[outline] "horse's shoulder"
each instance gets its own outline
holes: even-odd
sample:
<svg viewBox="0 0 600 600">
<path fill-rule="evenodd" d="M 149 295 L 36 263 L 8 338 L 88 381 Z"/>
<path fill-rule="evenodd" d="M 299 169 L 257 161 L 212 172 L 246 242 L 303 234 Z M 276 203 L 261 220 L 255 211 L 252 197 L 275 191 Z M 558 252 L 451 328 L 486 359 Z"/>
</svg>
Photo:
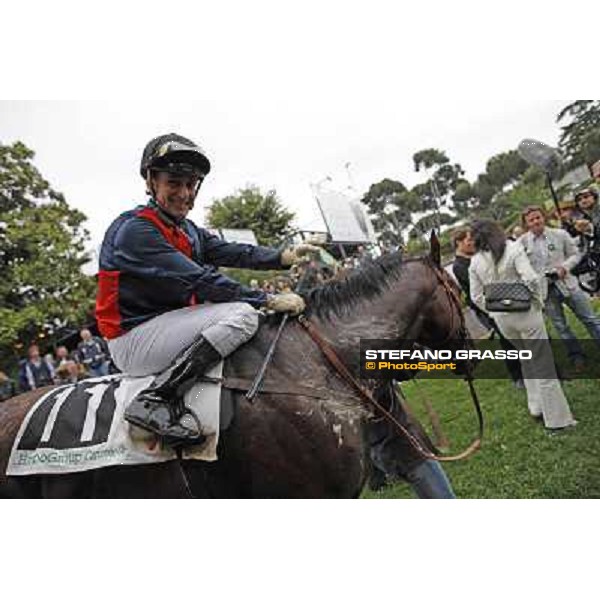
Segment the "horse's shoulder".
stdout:
<svg viewBox="0 0 600 600">
<path fill-rule="evenodd" d="M 56 386 L 49 386 L 20 394 L 0 403 L 0 436 L 4 435 L 5 430 L 16 422 L 18 426 L 34 403 L 44 394 L 52 390 Z"/>
</svg>

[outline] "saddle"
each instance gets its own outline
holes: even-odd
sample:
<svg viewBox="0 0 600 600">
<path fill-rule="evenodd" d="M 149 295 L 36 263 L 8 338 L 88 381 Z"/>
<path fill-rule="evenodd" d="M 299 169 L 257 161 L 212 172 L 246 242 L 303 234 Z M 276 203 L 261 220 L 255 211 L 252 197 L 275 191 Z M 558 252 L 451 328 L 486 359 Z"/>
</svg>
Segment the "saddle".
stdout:
<svg viewBox="0 0 600 600">
<path fill-rule="evenodd" d="M 114 374 L 54 388 L 43 395 L 34 403 L 21 424 L 13 445 L 7 468 L 7 475 L 53 474 L 79 472 L 111 466 L 144 464 L 177 459 L 177 454 L 172 448 L 159 444 L 157 438 L 138 428 L 131 428 L 122 416 L 131 400 L 152 383 L 154 377 L 129 377 L 122 374 Z M 233 397 L 229 396 L 220 401 L 221 383 L 200 382 L 190 387 L 185 396 L 186 403 L 200 418 L 206 433 L 206 442 L 200 446 L 192 446 L 184 450 L 183 457 L 189 459 L 213 461 L 217 459 L 216 449 L 220 432 L 230 426 L 235 413 Z M 218 381 L 222 364 L 218 364 L 210 374 Z"/>
</svg>

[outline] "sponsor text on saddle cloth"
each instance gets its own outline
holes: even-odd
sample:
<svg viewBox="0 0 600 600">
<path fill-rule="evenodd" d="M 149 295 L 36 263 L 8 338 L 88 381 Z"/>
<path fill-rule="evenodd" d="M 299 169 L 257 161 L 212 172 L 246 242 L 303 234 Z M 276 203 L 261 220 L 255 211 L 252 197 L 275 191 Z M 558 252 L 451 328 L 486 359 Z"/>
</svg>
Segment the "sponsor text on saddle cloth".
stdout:
<svg viewBox="0 0 600 600">
<path fill-rule="evenodd" d="M 6 474 L 11 476 L 78 472 L 118 465 L 131 465 L 163 462 L 176 459 L 176 452 L 171 448 L 161 446 L 152 434 L 129 425 L 123 418 L 123 414 L 131 399 L 151 384 L 154 376 L 133 378 L 119 374 L 85 380 L 75 385 L 62 386 L 52 390 L 37 400 L 22 423 L 11 452 Z M 199 381 L 185 393 L 185 404 L 198 415 L 207 439 L 201 446 L 190 447 L 183 449 L 183 458 L 211 461 L 217 460 L 216 451 L 219 433 L 221 378 L 223 361 L 206 374 L 211 381 Z"/>
</svg>

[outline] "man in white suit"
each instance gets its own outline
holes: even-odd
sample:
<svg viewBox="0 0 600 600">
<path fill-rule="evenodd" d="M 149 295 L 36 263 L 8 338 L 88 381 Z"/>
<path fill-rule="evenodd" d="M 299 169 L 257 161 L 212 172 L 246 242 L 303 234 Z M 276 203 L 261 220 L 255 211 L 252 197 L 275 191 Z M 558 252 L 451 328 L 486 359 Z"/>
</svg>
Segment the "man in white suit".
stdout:
<svg viewBox="0 0 600 600">
<path fill-rule="evenodd" d="M 546 290 L 545 310 L 552 323 L 565 343 L 570 359 L 578 370 L 583 368 L 585 355 L 581 346 L 566 320 L 563 307 L 566 304 L 589 331 L 592 338 L 600 345 L 600 318 L 594 313 L 588 297 L 579 287 L 577 280 L 569 271 L 578 263 L 581 256 L 572 237 L 564 230 L 546 227 L 545 218 L 542 208 L 536 205 L 525 207 L 522 213 L 522 221 L 528 232 L 519 238 L 534 269 L 544 277 L 543 285 Z"/>
</svg>

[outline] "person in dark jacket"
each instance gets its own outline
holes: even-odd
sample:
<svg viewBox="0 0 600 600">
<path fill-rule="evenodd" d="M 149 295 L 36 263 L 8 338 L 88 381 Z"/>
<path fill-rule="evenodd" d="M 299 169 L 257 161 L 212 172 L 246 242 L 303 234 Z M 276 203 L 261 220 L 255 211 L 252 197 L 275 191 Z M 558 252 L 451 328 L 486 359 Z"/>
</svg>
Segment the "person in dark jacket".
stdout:
<svg viewBox="0 0 600 600">
<path fill-rule="evenodd" d="M 8 399 L 16 395 L 17 391 L 15 381 L 11 379 L 2 371 L 0 371 L 0 402 Z"/>
<path fill-rule="evenodd" d="M 35 344 L 31 344 L 28 349 L 28 358 L 20 364 L 20 373 L 19 380 L 23 391 L 27 391 L 54 384 L 54 371 L 52 366 L 40 356 L 39 347 Z"/>
<path fill-rule="evenodd" d="M 78 362 L 85 367 L 89 375 L 96 377 L 108 375 L 108 368 L 109 366 L 103 340 L 92 335 L 89 329 L 85 328 L 80 331 L 81 342 L 78 345 L 76 355 Z"/>
<path fill-rule="evenodd" d="M 191 419 L 179 393 L 181 384 L 199 376 L 252 337 L 258 329 L 258 308 L 266 307 L 276 312 L 300 313 L 304 308 L 303 298 L 293 293 L 272 295 L 242 285 L 219 272 L 218 266 L 263 269 L 278 269 L 298 262 L 317 248 L 304 244 L 281 251 L 264 247 L 226 242 L 186 218 L 193 206 L 200 187 L 211 166 L 205 152 L 191 140 L 176 134 L 169 134 L 152 139 L 144 148 L 140 170 L 150 199 L 148 204 L 123 213 L 109 226 L 101 248 L 96 315 L 100 332 L 106 338 L 113 361 L 122 372 L 137 376 L 159 374 L 151 388 L 141 393 L 125 411 L 125 420 L 153 432 L 169 445 L 200 444 L 204 439 L 197 418 Z"/>
</svg>

